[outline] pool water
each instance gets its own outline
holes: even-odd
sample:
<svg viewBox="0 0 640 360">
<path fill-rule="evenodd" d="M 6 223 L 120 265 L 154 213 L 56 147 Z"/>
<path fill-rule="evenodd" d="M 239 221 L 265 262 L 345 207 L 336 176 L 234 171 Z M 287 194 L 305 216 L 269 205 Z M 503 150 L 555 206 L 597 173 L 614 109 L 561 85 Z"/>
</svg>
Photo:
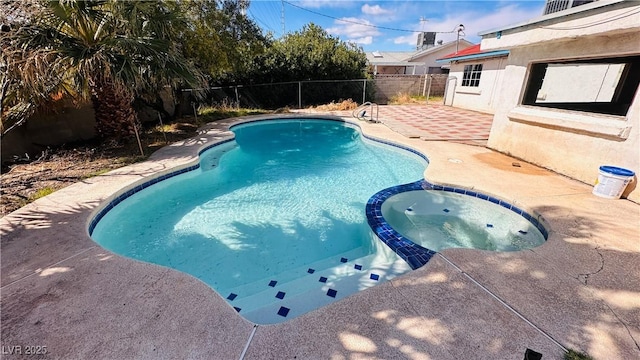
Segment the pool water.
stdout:
<svg viewBox="0 0 640 360">
<path fill-rule="evenodd" d="M 439 251 L 448 248 L 467 248 L 496 251 L 518 251 L 535 247 L 545 242 L 545 238 L 538 228 L 517 213 L 489 201 L 453 192 L 426 190 L 416 190 L 399 193 L 385 200 L 381 207 L 382 216 L 393 229 L 403 236 L 417 244 L 430 250 Z"/>
<path fill-rule="evenodd" d="M 246 318 L 257 323 L 281 322 L 410 270 L 398 256 L 379 242 L 367 224 L 364 210 L 369 196 L 384 188 L 421 179 L 427 163 L 423 158 L 410 152 L 364 139 L 354 126 L 338 121 L 296 119 L 275 121 L 261 121 L 232 127 L 236 139 L 202 152 L 199 168 L 154 184 L 126 198 L 102 217 L 91 233 L 93 239 L 108 250 L 132 258 L 173 268 L 193 275 L 212 287 Z"/>
</svg>

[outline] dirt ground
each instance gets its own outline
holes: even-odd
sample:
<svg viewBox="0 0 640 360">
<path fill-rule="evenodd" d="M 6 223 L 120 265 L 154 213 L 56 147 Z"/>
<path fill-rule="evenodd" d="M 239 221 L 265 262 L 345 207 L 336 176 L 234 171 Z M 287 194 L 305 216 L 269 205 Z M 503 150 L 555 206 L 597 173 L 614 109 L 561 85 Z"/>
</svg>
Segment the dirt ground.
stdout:
<svg viewBox="0 0 640 360">
<path fill-rule="evenodd" d="M 72 184 L 80 180 L 95 176 L 126 165 L 146 159 L 151 153 L 167 144 L 191 137 L 196 134 L 197 126 L 186 122 L 178 122 L 164 127 L 164 135 L 163 128 L 157 127 L 145 129 L 141 132 L 141 141 L 145 155 L 142 156 L 135 138 L 120 144 L 113 141 L 100 142 L 96 140 L 48 148 L 40 154 L 30 159 L 17 159 L 13 162 L 2 164 L 2 173 L 0 177 L 0 217 L 12 212 L 29 203 L 54 191 Z"/>
</svg>

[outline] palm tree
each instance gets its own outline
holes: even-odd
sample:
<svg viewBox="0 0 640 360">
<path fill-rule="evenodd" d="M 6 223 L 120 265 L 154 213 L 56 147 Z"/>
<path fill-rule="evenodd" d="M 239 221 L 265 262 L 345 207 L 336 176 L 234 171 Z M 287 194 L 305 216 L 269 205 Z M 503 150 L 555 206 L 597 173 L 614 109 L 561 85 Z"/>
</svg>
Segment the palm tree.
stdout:
<svg viewBox="0 0 640 360">
<path fill-rule="evenodd" d="M 89 1 L 59 0 L 44 2 L 39 14 L 16 29 L 6 42 L 13 52 L 3 50 L 2 61 L 16 72 L 12 79 L 13 98 L 8 94 L 2 100 L 13 101 L 12 108 L 24 110 L 28 103 L 45 104 L 53 96 L 69 95 L 75 98 L 90 100 L 95 110 L 96 130 L 101 137 L 124 137 L 133 135 L 137 120 L 132 104 L 134 97 L 152 94 L 162 87 L 168 85 L 175 85 L 180 82 L 195 83 L 199 77 L 197 71 L 191 67 L 181 54 L 178 42 L 174 41 L 179 27 L 184 25 L 179 13 L 173 11 L 162 1 L 132 1 L 98 0 Z"/>
</svg>

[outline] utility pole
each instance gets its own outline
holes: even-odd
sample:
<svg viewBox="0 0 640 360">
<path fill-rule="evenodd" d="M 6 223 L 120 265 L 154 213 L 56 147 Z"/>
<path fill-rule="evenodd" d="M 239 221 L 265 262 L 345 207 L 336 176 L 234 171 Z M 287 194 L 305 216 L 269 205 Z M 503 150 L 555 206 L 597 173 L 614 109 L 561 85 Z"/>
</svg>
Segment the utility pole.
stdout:
<svg viewBox="0 0 640 360">
<path fill-rule="evenodd" d="M 459 42 L 461 34 L 461 32 L 463 37 L 465 35 L 463 31 L 464 31 L 465 28 L 463 24 L 460 24 L 457 29 L 457 36 L 456 47 L 456 51 L 455 53 L 457 54 L 459 50 Z"/>
</svg>

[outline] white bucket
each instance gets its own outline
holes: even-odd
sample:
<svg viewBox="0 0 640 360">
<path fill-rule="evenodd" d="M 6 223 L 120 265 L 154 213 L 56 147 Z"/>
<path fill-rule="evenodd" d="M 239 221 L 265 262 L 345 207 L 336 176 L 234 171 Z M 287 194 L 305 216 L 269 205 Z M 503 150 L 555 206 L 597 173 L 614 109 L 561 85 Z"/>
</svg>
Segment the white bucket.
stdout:
<svg viewBox="0 0 640 360">
<path fill-rule="evenodd" d="M 610 199 L 619 199 L 627 186 L 632 181 L 635 174 L 633 171 L 622 168 L 611 166 L 600 166 L 599 171 L 599 175 L 597 179 L 592 193 L 597 196 Z"/>
</svg>

